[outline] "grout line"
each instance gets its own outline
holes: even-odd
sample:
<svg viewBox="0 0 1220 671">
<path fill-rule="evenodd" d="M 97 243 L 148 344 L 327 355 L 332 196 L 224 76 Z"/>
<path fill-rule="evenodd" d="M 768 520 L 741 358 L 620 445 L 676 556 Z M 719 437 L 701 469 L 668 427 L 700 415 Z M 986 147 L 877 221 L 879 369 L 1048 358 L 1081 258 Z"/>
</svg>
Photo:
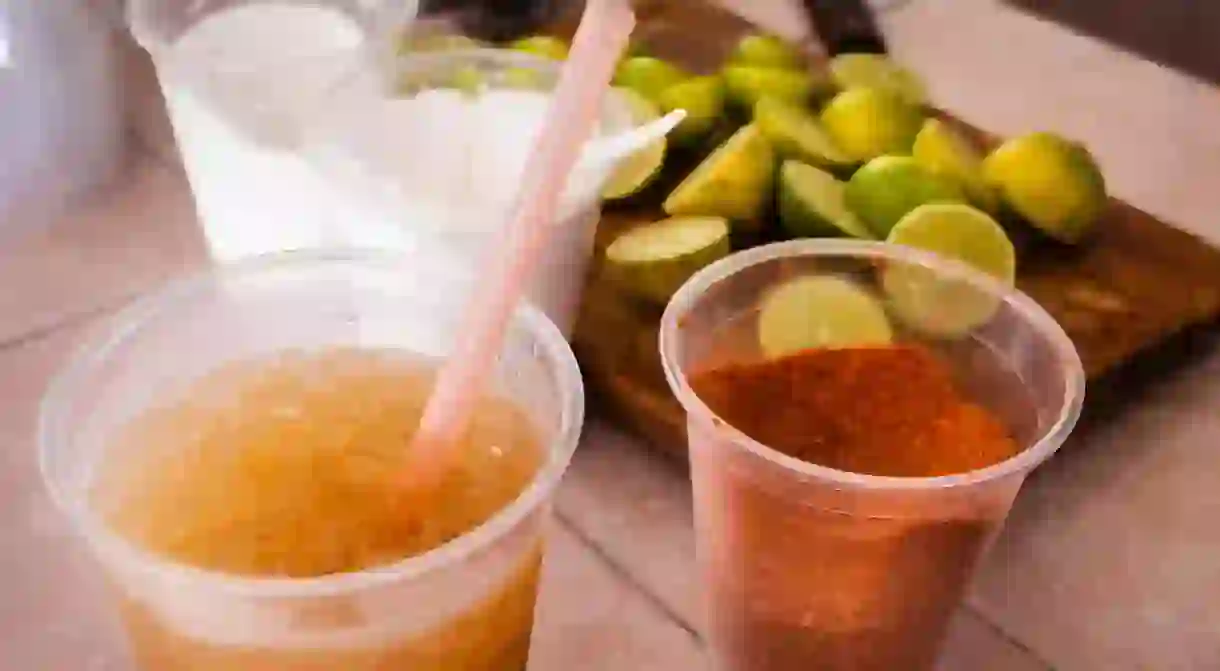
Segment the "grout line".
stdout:
<svg viewBox="0 0 1220 671">
<path fill-rule="evenodd" d="M 700 632 L 674 609 L 654 593 L 614 557 L 562 512 L 555 510 L 555 517 L 563 528 L 570 532 L 605 563 L 611 570 L 630 586 L 667 619 L 687 633 L 696 644 L 702 647 L 703 641 Z"/>
<path fill-rule="evenodd" d="M 1021 651 L 1046 671 L 1056 671 L 1056 667 L 1026 643 L 1012 635 L 981 610 L 971 604 L 967 603 L 962 606 L 963 610 L 976 618 L 1007 643 Z"/>
<path fill-rule="evenodd" d="M 37 325 L 24 331 L 0 340 L 0 355 L 7 352 L 49 337 L 69 328 L 78 327 L 116 312 L 141 296 L 142 290 L 127 292 L 94 306 L 86 308 L 57 317 L 44 324 Z"/>
</svg>

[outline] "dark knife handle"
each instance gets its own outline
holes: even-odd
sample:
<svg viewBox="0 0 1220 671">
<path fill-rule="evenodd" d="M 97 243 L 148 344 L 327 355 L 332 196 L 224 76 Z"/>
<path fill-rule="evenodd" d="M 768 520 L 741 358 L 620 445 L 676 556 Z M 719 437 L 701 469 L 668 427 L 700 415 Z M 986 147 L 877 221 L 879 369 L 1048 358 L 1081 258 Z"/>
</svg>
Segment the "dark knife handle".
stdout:
<svg viewBox="0 0 1220 671">
<path fill-rule="evenodd" d="M 887 44 L 878 26 L 874 15 L 866 0 L 802 0 L 815 34 L 820 38 L 828 54 L 832 56 L 842 53 L 864 52 L 871 53 L 887 53 Z"/>
</svg>

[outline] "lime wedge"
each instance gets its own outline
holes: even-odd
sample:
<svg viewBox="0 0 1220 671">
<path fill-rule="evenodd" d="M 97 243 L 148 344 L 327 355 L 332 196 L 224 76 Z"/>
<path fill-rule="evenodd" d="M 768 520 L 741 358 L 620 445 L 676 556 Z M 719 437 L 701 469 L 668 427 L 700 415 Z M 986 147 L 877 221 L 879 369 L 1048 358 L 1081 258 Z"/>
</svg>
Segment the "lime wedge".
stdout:
<svg viewBox="0 0 1220 671">
<path fill-rule="evenodd" d="M 663 220 L 635 228 L 618 237 L 606 249 L 605 258 L 609 275 L 631 292 L 646 299 L 665 303 L 682 284 L 701 268 L 730 254 L 729 233 L 730 229 L 727 220 L 717 217 L 678 217 Z"/>
<path fill-rule="evenodd" d="M 1066 243 L 1078 242 L 1089 233 L 1103 213 L 1108 201 L 1104 178 L 1093 157 L 1083 146 L 1049 133 L 1034 133 L 1006 141 L 984 160 L 983 170 L 986 180 L 999 190 L 1003 204 L 1048 236 Z"/>
<path fill-rule="evenodd" d="M 509 49 L 516 51 L 532 54 L 554 60 L 564 60 L 568 57 L 569 45 L 562 39 L 547 35 L 535 35 L 519 39 L 509 44 Z"/>
<path fill-rule="evenodd" d="M 831 79 L 839 91 L 844 91 L 855 88 L 871 88 L 885 90 L 896 94 L 915 105 L 924 105 L 927 100 L 926 86 L 919 76 L 883 55 L 867 53 L 848 53 L 839 55 L 832 59 L 829 65 Z"/>
<path fill-rule="evenodd" d="M 615 200 L 625 198 L 638 192 L 650 183 L 660 172 L 666 156 L 667 141 L 664 136 L 622 160 L 603 188 L 602 195 L 605 200 Z M 620 97 L 628 110 L 634 125 L 639 126 L 655 120 L 661 116 L 660 111 L 654 103 L 633 90 L 624 88 L 616 88 L 611 91 Z"/>
<path fill-rule="evenodd" d="M 971 203 L 987 212 L 996 212 L 999 204 L 996 190 L 983 178 L 982 155 L 967 139 L 940 119 L 928 119 L 916 137 L 911 153 L 916 161 L 930 170 L 954 180 L 962 187 Z"/>
<path fill-rule="evenodd" d="M 795 159 L 828 168 L 840 168 L 854 164 L 852 159 L 840 150 L 822 127 L 817 117 L 803 108 L 795 106 L 774 98 L 764 98 L 755 106 L 754 121 L 781 157 Z"/>
<path fill-rule="evenodd" d="M 686 117 L 670 134 L 670 138 L 677 144 L 688 146 L 696 145 L 710 134 L 723 116 L 725 101 L 723 84 L 720 78 L 715 76 L 698 76 L 681 82 L 662 91 L 658 99 L 662 110 L 667 113 L 680 109 L 686 111 Z"/>
<path fill-rule="evenodd" d="M 847 207 L 845 201 L 845 185 L 829 173 L 797 161 L 785 161 L 780 170 L 778 193 L 779 212 L 781 223 L 790 235 L 801 237 L 849 237 L 863 239 L 876 239 L 871 232 Z"/>
<path fill-rule="evenodd" d="M 526 90 L 546 90 L 550 88 L 547 78 L 540 70 L 525 67 L 515 67 L 504 70 L 500 76 L 500 84 L 507 88 Z"/>
<path fill-rule="evenodd" d="M 840 149 L 859 163 L 885 154 L 902 155 L 909 154 L 914 140 L 923 122 L 923 111 L 898 95 L 880 89 L 856 88 L 839 93 L 826 105 L 821 114 L 822 124 Z"/>
<path fill-rule="evenodd" d="M 825 82 L 812 72 L 750 66 L 730 65 L 722 71 L 728 99 L 737 109 L 752 112 L 759 100 L 769 97 L 777 98 L 795 105 L 805 105 L 821 91 L 825 90 Z"/>
<path fill-rule="evenodd" d="M 911 157 L 899 156 L 882 156 L 871 161 L 856 171 L 846 186 L 846 201 L 849 208 L 879 237 L 887 237 L 894 226 L 910 212 L 921 205 L 942 202 L 965 202 L 965 196 L 956 183 L 923 167 Z"/>
<path fill-rule="evenodd" d="M 799 50 L 784 40 L 775 36 L 754 34 L 743 37 L 738 43 L 728 61 L 733 64 L 759 67 L 800 70 L 804 69 L 804 58 Z"/>
<path fill-rule="evenodd" d="M 758 336 L 761 349 L 767 357 L 780 357 L 811 348 L 834 348 L 889 344 L 892 340 L 892 329 L 881 302 L 869 292 L 851 281 L 832 275 L 806 275 L 786 282 L 770 292 L 763 300 L 758 317 Z"/>
<path fill-rule="evenodd" d="M 613 82 L 615 86 L 629 88 L 649 99 L 659 103 L 663 91 L 687 79 L 689 75 L 678 67 L 666 61 L 651 56 L 636 56 L 625 59 L 618 65 Z"/>
<path fill-rule="evenodd" d="M 915 209 L 895 226 L 887 239 L 888 243 L 921 249 L 964 262 L 1010 286 L 1015 283 L 1016 261 L 1014 247 L 1001 226 L 985 212 L 965 204 L 928 204 Z M 999 306 L 1000 298 L 961 280 L 945 277 L 923 266 L 895 262 L 885 265 L 882 282 L 894 314 L 912 328 L 926 333 L 947 337 L 961 335 L 990 320 Z"/>
<path fill-rule="evenodd" d="M 757 127 L 751 124 L 741 128 L 702 162 L 676 188 L 663 203 L 663 211 L 672 216 L 720 216 L 742 223 L 756 223 L 765 209 L 772 194 L 775 166 L 774 154 L 770 145 Z"/>
</svg>

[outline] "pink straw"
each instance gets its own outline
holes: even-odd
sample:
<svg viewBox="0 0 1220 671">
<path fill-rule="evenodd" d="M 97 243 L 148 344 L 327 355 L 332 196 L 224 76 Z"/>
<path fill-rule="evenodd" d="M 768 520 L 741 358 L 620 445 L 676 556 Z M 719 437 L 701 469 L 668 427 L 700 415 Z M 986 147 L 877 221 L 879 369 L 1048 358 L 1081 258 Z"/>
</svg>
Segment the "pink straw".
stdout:
<svg viewBox="0 0 1220 671">
<path fill-rule="evenodd" d="M 456 459 L 456 448 L 467 428 L 482 391 L 481 384 L 489 375 L 501 349 L 507 324 L 521 297 L 530 272 L 539 260 L 540 252 L 553 229 L 559 200 L 585 140 L 593 134 L 604 93 L 609 87 L 617 61 L 625 49 L 636 20 L 626 0 L 588 0 L 574 39 L 570 55 L 563 67 L 544 124 L 525 166 L 503 248 L 491 280 L 479 283 L 491 289 L 476 294 L 465 314 L 459 342 L 440 372 L 408 454 L 408 484 L 424 486 L 437 483 Z"/>
</svg>

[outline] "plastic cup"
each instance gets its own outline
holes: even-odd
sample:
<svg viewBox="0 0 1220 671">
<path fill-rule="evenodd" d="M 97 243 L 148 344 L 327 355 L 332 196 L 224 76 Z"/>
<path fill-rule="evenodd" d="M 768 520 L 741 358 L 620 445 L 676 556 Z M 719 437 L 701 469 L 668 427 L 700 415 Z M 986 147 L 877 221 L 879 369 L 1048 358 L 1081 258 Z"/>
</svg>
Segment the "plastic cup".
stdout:
<svg viewBox="0 0 1220 671">
<path fill-rule="evenodd" d="M 334 199 L 348 213 L 343 228 L 335 233 L 345 245 L 394 249 L 409 257 L 443 254 L 471 267 L 482 268 L 496 249 L 510 217 L 520 176 L 537 132 L 542 132 L 546 106 L 558 81 L 561 63 L 529 54 L 498 49 L 466 48 L 411 53 L 398 59 L 389 73 L 360 70 L 330 92 L 331 109 L 310 128 L 311 157 Z M 558 210 L 554 230 L 527 289 L 527 296 L 568 335 L 577 314 L 601 209 L 601 189 L 622 159 L 622 154 L 591 151 L 596 141 L 626 138 L 637 128 L 627 108 L 618 97 L 607 96 L 597 133 L 568 179 Z M 414 37 L 433 35 L 446 24 L 422 20 L 413 27 Z"/>
<path fill-rule="evenodd" d="M 951 618 L 963 598 L 979 560 L 1002 525 L 1025 477 L 1062 444 L 1078 419 L 1084 392 L 1084 372 L 1072 343 L 1052 318 L 1028 297 L 958 263 L 906 248 L 871 242 L 806 240 L 764 246 L 734 255 L 701 271 L 679 290 L 665 313 L 661 329 L 661 351 L 668 380 L 686 411 L 698 552 L 707 602 L 707 639 L 717 671 L 786 671 L 798 669 L 873 671 L 932 669 Z M 981 470 L 931 478 L 883 477 L 844 472 L 797 460 L 751 439 L 714 414 L 693 391 L 687 376 L 723 362 L 759 360 L 755 321 L 760 298 L 787 278 L 798 275 L 835 275 L 885 297 L 880 278 L 894 272 L 917 279 L 925 290 L 924 316 L 938 313 L 938 297 L 959 305 L 982 299 L 995 301 L 994 317 L 968 332 L 942 338 L 924 335 L 929 329 L 899 328 L 898 339 L 921 342 L 944 355 L 965 393 L 1006 422 L 1024 449 L 1012 458 Z"/>
<path fill-rule="evenodd" d="M 128 18 L 133 36 L 152 58 L 209 250 L 215 260 L 223 262 L 260 254 L 322 246 L 329 242 L 328 231 L 337 224 L 334 208 L 322 198 L 323 190 L 302 151 L 304 122 L 325 105 L 320 96 L 351 69 L 373 69 L 391 58 L 395 34 L 414 16 L 416 2 L 409 0 L 129 0 Z"/>
<path fill-rule="evenodd" d="M 207 669 L 274 671 L 408 669 L 494 671 L 525 668 L 543 540 L 553 493 L 575 449 L 583 418 L 583 391 L 575 358 L 557 329 L 536 309 L 524 305 L 517 312 L 492 379 L 533 420 L 546 443 L 547 457 L 525 492 L 484 524 L 436 549 L 384 567 L 307 579 L 237 577 L 190 567 L 145 552 L 109 530 L 91 504 L 91 483 L 100 461 L 113 458 L 111 437 L 144 408 L 228 361 L 270 355 L 288 349 L 320 349 L 335 346 L 391 347 L 426 355 L 446 354 L 458 323 L 445 318 L 446 287 L 472 281 L 439 266 L 404 267 L 398 259 L 343 252 L 285 254 L 247 261 L 179 282 L 123 311 L 82 347 L 54 382 L 41 407 L 40 458 L 46 485 L 104 571 L 124 619 L 137 666 L 144 671 Z"/>
</svg>

